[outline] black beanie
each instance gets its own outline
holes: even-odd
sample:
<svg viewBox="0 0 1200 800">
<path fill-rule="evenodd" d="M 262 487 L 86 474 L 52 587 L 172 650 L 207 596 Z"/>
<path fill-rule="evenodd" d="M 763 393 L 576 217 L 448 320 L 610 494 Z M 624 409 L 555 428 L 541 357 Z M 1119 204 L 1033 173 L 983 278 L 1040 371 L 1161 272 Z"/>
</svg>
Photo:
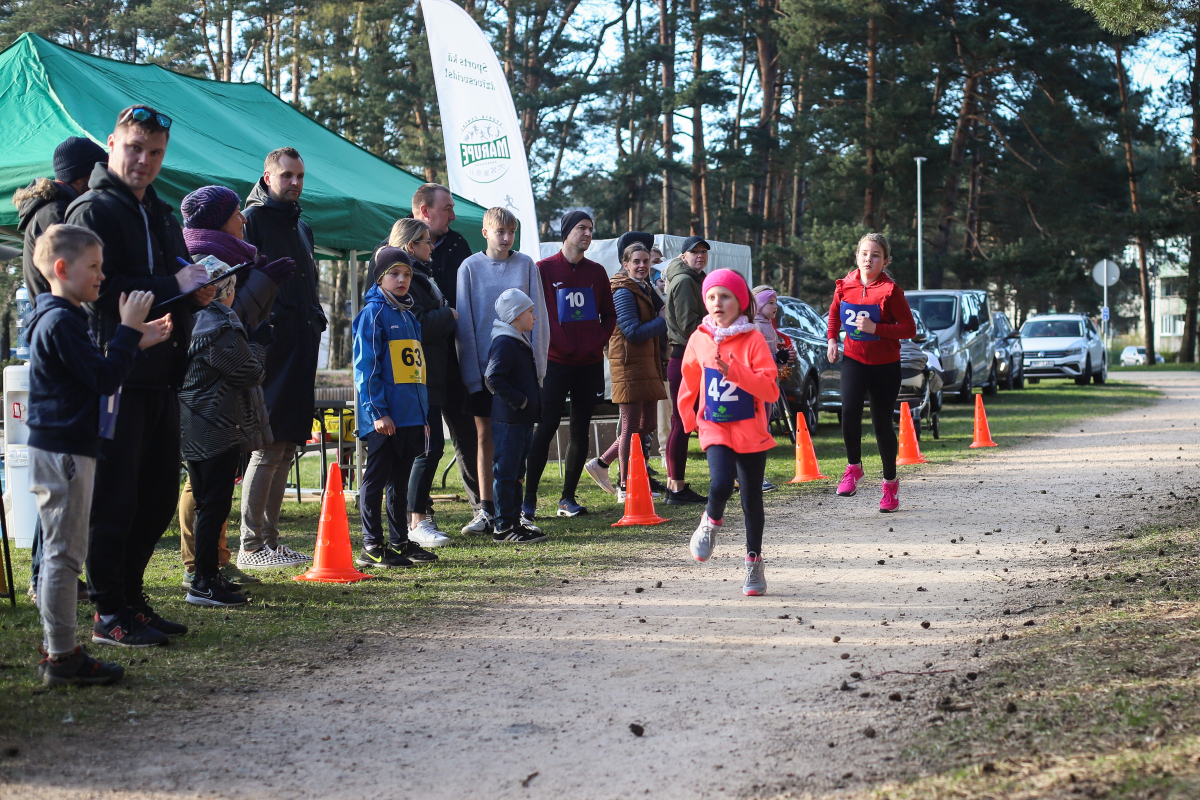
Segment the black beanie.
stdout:
<svg viewBox="0 0 1200 800">
<path fill-rule="evenodd" d="M 586 211 L 579 209 L 569 211 L 562 216 L 560 222 L 560 230 L 561 236 L 564 241 L 571 230 L 583 220 L 594 221 L 591 215 Z"/>
<path fill-rule="evenodd" d="M 54 151 L 53 164 L 56 180 L 66 184 L 90 175 L 98 162 L 107 162 L 108 154 L 100 145 L 85 137 L 70 137 L 58 145 Z"/>
<path fill-rule="evenodd" d="M 654 246 L 654 235 L 639 231 L 630 231 L 621 235 L 617 241 L 617 253 L 618 259 L 623 261 L 626 248 L 632 244 L 639 243 L 645 246 L 648 251 Z"/>
<path fill-rule="evenodd" d="M 385 246 L 376 251 L 374 259 L 374 266 L 371 273 L 372 281 L 377 284 L 387 272 L 398 263 L 403 263 L 412 268 L 413 258 L 403 249 L 389 246 Z"/>
</svg>

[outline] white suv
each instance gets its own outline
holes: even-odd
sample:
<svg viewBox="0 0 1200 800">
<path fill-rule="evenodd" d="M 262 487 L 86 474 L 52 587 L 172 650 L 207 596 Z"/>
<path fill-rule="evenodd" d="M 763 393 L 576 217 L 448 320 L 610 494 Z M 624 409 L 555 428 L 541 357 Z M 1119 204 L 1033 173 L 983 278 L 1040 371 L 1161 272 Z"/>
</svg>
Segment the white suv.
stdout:
<svg viewBox="0 0 1200 800">
<path fill-rule="evenodd" d="M 1107 377 L 1107 352 L 1099 332 L 1090 318 L 1081 314 L 1051 314 L 1032 317 L 1025 322 L 1020 331 L 1023 350 L 1023 369 L 1029 382 L 1036 383 L 1042 378 L 1073 378 L 1078 385 L 1085 385 L 1090 381 L 1103 385 Z"/>
</svg>

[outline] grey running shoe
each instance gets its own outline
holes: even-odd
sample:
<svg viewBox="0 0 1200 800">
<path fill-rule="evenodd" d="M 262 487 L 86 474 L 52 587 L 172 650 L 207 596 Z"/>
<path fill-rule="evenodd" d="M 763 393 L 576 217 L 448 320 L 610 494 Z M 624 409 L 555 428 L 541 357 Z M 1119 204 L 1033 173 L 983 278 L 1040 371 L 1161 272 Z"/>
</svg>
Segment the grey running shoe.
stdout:
<svg viewBox="0 0 1200 800">
<path fill-rule="evenodd" d="M 764 563 L 759 555 L 752 553 L 748 553 L 745 562 L 746 574 L 742 592 L 746 596 L 760 596 L 766 594 L 766 584 L 764 570 Z"/>
<path fill-rule="evenodd" d="M 616 493 L 610 478 L 608 468 L 602 465 L 598 458 L 593 458 L 585 463 L 584 469 L 590 475 L 600 488 L 611 495 Z"/>
<path fill-rule="evenodd" d="M 711 555 L 715 546 L 717 526 L 713 525 L 707 514 L 703 514 L 698 527 L 693 534 L 690 541 L 690 551 L 694 559 L 701 562 L 707 561 Z"/>
<path fill-rule="evenodd" d="M 491 532 L 494 525 L 494 518 L 486 513 L 487 512 L 481 509 L 476 512 L 472 521 L 462 528 L 462 534 L 467 535 L 481 535 Z"/>
</svg>

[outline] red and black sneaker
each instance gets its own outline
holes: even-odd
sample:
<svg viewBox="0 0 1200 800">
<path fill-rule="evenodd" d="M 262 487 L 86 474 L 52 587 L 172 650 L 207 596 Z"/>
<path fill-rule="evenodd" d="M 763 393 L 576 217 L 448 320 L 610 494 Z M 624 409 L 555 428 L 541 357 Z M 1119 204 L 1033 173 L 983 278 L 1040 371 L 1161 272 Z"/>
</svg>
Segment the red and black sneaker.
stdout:
<svg viewBox="0 0 1200 800">
<path fill-rule="evenodd" d="M 122 609 L 109 624 L 101 622 L 101 616 L 96 612 L 92 638 L 94 643 L 127 647 L 145 647 L 166 644 L 168 640 L 167 635 L 141 622 L 130 609 Z"/>
<path fill-rule="evenodd" d="M 165 619 L 155 612 L 148 602 L 148 597 L 143 593 L 141 602 L 132 605 L 131 610 L 138 621 L 151 628 L 169 637 L 180 636 L 187 633 L 188 629 L 186 625 L 170 621 Z"/>
<path fill-rule="evenodd" d="M 73 654 L 61 660 L 53 660 L 45 654 L 36 671 L 44 685 L 49 687 L 79 685 L 107 685 L 117 682 L 124 674 L 124 668 L 121 664 L 101 662 L 87 655 L 83 648 L 77 646 Z"/>
</svg>

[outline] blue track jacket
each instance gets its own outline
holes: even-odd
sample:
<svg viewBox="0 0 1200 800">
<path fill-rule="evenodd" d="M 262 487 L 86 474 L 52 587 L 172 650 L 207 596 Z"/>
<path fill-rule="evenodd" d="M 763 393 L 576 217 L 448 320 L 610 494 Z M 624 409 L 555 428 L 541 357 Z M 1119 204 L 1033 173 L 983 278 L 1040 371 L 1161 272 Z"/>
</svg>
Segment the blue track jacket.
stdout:
<svg viewBox="0 0 1200 800">
<path fill-rule="evenodd" d="M 353 321 L 353 343 L 354 375 L 358 396 L 358 435 L 361 439 L 374 429 L 374 421 L 389 415 L 396 427 L 425 426 L 428 413 L 427 389 L 425 383 L 427 367 L 421 345 L 421 327 L 414 315 L 391 304 L 377 284 L 371 286 L 365 296 L 366 305 Z"/>
</svg>

